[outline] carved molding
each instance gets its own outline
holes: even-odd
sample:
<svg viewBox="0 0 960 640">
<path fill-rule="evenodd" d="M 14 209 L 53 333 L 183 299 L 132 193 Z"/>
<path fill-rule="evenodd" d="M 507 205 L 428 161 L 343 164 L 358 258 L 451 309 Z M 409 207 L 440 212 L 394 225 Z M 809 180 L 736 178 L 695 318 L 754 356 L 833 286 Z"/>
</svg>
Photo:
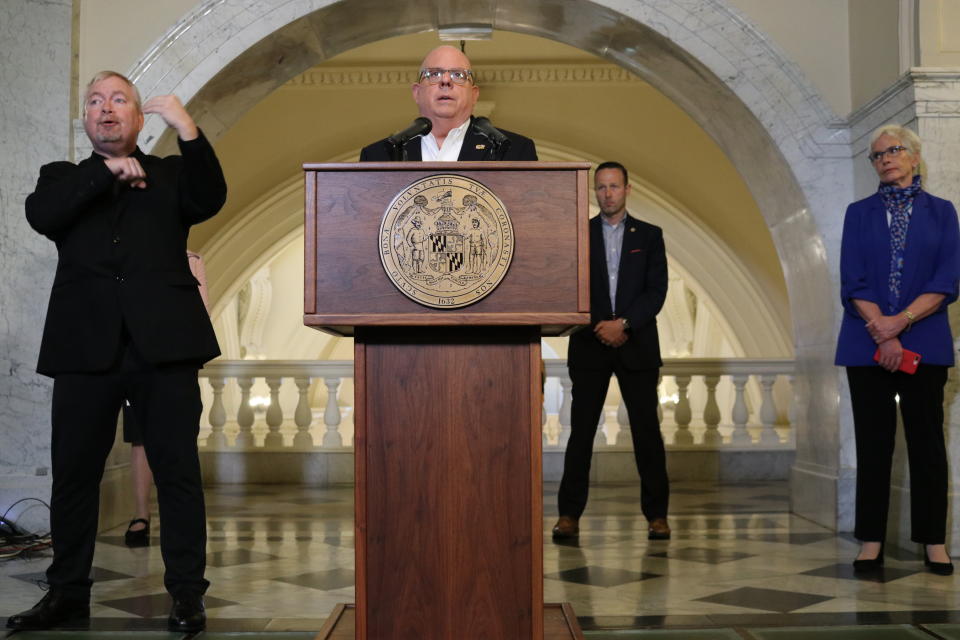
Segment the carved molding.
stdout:
<svg viewBox="0 0 960 640">
<path fill-rule="evenodd" d="M 616 65 L 602 64 L 524 64 L 520 65 L 488 65 L 477 71 L 477 82 L 479 86 L 514 84 L 563 86 L 587 84 L 635 83 L 643 82 L 636 75 Z M 389 88 L 408 87 L 417 81 L 417 71 L 406 67 L 327 67 L 320 66 L 311 69 L 291 79 L 280 89 L 311 90 L 367 87 L 380 89 Z"/>
</svg>

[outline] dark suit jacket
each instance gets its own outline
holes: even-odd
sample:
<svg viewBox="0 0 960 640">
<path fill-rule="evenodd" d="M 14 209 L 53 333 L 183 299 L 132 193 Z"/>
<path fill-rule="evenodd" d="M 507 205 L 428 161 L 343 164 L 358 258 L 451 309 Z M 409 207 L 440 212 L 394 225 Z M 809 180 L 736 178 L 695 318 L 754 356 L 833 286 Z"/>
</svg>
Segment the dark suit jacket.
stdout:
<svg viewBox="0 0 960 640">
<path fill-rule="evenodd" d="M 888 309 L 888 279 L 890 271 L 890 233 L 882 197 L 878 193 L 850 205 L 845 214 L 841 248 L 841 300 L 844 310 L 838 341 L 835 364 L 843 366 L 878 366 L 872 359 L 877 347 L 852 301 L 857 298 L 874 302 L 887 314 L 898 313 L 922 293 L 939 293 L 945 296 L 940 308 L 930 315 L 918 321 L 898 336 L 904 348 L 921 354 L 923 363 L 950 366 L 954 365 L 954 345 L 946 307 L 958 298 L 958 281 L 960 277 L 960 232 L 956 210 L 951 202 L 921 191 L 914 200 L 908 229 L 898 309 Z"/>
<path fill-rule="evenodd" d="M 591 325 L 578 331 L 571 336 L 568 352 L 568 364 L 570 368 L 608 369 L 615 358 L 627 368 L 635 370 L 658 368 L 662 363 L 659 346 L 656 317 L 664 303 L 668 284 L 667 264 L 662 229 L 627 215 L 625 221 L 616 295 L 616 309 L 611 309 L 601 216 L 597 216 L 590 221 L 590 287 Z M 606 347 L 593 335 L 593 327 L 597 322 L 613 318 L 626 318 L 630 324 L 629 337 L 626 343 L 618 348 Z"/>
<path fill-rule="evenodd" d="M 490 141 L 475 129 L 471 115 L 471 123 L 465 135 L 458 161 L 477 161 L 491 159 L 486 156 L 490 149 Z M 537 161 L 537 156 L 534 142 L 527 137 L 501 129 L 500 131 L 510 139 L 510 146 L 502 160 L 507 161 Z M 360 161 L 391 161 L 391 148 L 386 138 L 362 148 Z M 422 160 L 421 151 L 421 137 L 415 137 L 406 143 L 407 156 L 410 161 L 418 161 Z"/>
<path fill-rule="evenodd" d="M 45 324 L 37 371 L 45 375 L 72 372 L 95 372 L 107 369 L 116 359 L 123 325 L 142 356 L 150 363 L 187 362 L 200 364 L 220 354 L 214 332 L 186 257 L 186 242 L 190 226 L 215 215 L 226 201 L 226 184 L 214 151 L 202 134 L 196 141 L 179 142 L 182 156 L 160 157 L 145 155 L 138 148 L 134 153 L 146 173 L 147 189 L 133 189 L 118 184 L 101 157 L 95 153 L 78 164 L 57 162 L 42 166 L 36 189 L 26 200 L 26 219 L 35 230 L 56 242 L 59 257 Z"/>
</svg>

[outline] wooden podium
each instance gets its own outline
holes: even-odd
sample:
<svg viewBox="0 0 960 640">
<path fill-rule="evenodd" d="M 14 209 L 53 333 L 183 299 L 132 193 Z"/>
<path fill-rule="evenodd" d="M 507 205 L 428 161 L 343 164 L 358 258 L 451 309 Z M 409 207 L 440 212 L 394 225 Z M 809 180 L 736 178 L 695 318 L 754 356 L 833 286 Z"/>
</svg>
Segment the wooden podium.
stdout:
<svg viewBox="0 0 960 640">
<path fill-rule="evenodd" d="M 543 605 L 541 439 L 541 335 L 561 335 L 589 322 L 587 164 L 518 162 L 305 164 L 305 324 L 337 335 L 355 335 L 355 439 L 356 606 L 339 606 L 317 638 L 371 640 L 417 639 L 550 640 L 583 637 L 569 605 Z M 498 196 L 512 220 L 514 243 L 513 263 L 497 287 L 479 301 L 458 309 L 431 308 L 406 297 L 386 275 L 379 253 L 380 226 L 389 203 L 414 182 L 441 173 L 473 179 Z"/>
</svg>

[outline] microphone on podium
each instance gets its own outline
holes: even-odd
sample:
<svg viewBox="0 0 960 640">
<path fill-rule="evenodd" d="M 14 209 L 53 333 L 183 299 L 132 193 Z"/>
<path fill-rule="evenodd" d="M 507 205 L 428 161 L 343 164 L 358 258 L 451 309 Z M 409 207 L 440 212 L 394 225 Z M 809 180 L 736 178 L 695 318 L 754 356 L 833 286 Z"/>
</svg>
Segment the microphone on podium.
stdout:
<svg viewBox="0 0 960 640">
<path fill-rule="evenodd" d="M 483 116 L 474 118 L 474 125 L 479 133 L 491 141 L 493 159 L 500 160 L 510 147 L 511 140 L 504 134 L 493 126 L 489 119 Z"/>
<path fill-rule="evenodd" d="M 387 138 L 387 142 L 392 148 L 391 157 L 396 161 L 408 159 L 405 147 L 406 143 L 414 137 L 427 135 L 432 130 L 432 122 L 427 118 L 422 116 L 415 119 L 411 125 Z"/>
</svg>

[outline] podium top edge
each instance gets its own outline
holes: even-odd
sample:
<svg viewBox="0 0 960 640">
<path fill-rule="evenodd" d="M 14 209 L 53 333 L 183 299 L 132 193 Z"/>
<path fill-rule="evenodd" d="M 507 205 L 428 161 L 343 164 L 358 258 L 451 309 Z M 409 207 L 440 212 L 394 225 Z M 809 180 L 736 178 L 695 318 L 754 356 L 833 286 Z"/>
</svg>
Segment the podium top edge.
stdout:
<svg viewBox="0 0 960 640">
<path fill-rule="evenodd" d="M 408 162 L 365 162 L 343 163 L 304 163 L 302 167 L 304 171 L 382 171 L 386 170 L 395 171 L 461 171 L 466 170 L 475 171 L 482 170 L 589 170 L 594 166 L 590 163 L 576 162 L 509 161 L 438 162 L 406 161 Z"/>
</svg>

